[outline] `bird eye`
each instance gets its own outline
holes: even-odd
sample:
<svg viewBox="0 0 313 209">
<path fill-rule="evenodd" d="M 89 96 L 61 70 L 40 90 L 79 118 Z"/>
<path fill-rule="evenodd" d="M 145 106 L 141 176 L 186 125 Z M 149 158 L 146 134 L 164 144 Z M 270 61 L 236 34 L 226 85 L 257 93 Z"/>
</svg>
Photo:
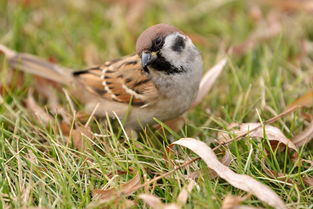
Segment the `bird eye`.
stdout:
<svg viewBox="0 0 313 209">
<path fill-rule="evenodd" d="M 162 43 L 162 39 L 163 38 L 159 37 L 155 39 L 154 43 L 155 47 L 160 47 Z"/>
</svg>

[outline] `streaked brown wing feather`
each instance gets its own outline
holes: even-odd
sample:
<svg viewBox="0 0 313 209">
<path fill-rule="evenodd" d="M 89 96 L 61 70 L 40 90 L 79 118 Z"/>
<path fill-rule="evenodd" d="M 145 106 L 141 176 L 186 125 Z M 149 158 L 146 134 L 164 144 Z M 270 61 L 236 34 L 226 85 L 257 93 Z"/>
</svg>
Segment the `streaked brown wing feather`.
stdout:
<svg viewBox="0 0 313 209">
<path fill-rule="evenodd" d="M 153 104 L 158 98 L 158 91 L 154 84 L 142 70 L 139 56 L 135 55 L 122 58 L 123 59 L 115 60 L 110 62 L 106 62 L 104 65 L 88 69 L 88 70 L 75 73 L 73 74 L 77 76 L 80 82 L 87 86 L 89 90 L 109 100 L 124 103 L 130 103 L 135 106 L 145 106 Z"/>
</svg>

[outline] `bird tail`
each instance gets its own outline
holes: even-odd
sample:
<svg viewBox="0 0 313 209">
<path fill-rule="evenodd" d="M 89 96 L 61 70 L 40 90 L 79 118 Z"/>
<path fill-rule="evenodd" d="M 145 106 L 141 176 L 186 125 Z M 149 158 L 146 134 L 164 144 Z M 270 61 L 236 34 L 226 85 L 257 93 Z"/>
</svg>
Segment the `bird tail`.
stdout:
<svg viewBox="0 0 313 209">
<path fill-rule="evenodd" d="M 70 84 L 73 80 L 72 70 L 68 68 L 62 67 L 44 60 L 32 55 L 24 53 L 18 53 L 10 49 L 5 46 L 0 44 L 0 53 L 2 52 L 6 57 L 9 66 L 18 70 L 19 70 L 39 76 L 59 83 L 66 84 L 66 85 Z"/>
</svg>

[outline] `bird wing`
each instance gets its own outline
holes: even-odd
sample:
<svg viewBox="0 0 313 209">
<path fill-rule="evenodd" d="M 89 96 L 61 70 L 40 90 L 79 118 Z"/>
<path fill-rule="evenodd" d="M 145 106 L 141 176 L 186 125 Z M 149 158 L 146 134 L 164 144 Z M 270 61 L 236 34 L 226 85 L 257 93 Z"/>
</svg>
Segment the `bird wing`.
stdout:
<svg viewBox="0 0 313 209">
<path fill-rule="evenodd" d="M 88 90 L 106 99 L 121 103 L 127 103 L 136 106 L 145 107 L 150 105 L 154 103 L 158 100 L 158 90 L 147 74 L 142 68 L 140 58 L 137 54 L 132 56 L 129 56 L 119 59 L 107 62 L 103 65 L 93 67 L 83 71 L 74 72 L 73 75 L 77 78 L 79 82 L 86 86 Z"/>
</svg>

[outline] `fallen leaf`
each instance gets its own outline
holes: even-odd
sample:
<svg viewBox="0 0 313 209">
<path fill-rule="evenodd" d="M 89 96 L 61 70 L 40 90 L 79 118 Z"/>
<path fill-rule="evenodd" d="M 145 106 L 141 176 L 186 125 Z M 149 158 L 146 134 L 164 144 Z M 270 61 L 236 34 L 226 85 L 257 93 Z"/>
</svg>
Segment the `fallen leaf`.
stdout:
<svg viewBox="0 0 313 209">
<path fill-rule="evenodd" d="M 77 149 L 81 151 L 85 151 L 89 143 L 89 141 L 88 140 L 84 140 L 84 136 L 88 137 L 89 139 L 93 139 L 93 135 L 89 127 L 81 126 L 78 127 L 72 130 L 72 138 L 73 144 Z"/>
<path fill-rule="evenodd" d="M 69 124 L 71 120 L 69 115 L 71 115 L 60 105 L 59 100 L 56 94 L 55 89 L 58 89 L 58 85 L 56 82 L 37 76 L 36 77 L 36 82 L 35 87 L 36 85 L 36 91 L 41 95 L 45 97 L 48 101 L 49 110 L 54 114 L 58 114 L 61 115 L 64 122 Z"/>
<path fill-rule="evenodd" d="M 302 177 L 303 182 L 310 187 L 313 187 L 313 178 L 308 176 L 304 176 L 306 177 Z"/>
<path fill-rule="evenodd" d="M 63 135 L 65 136 L 69 136 L 71 132 L 71 128 L 69 124 L 64 122 L 63 120 L 59 125 L 60 125 L 60 129 L 61 129 Z"/>
<path fill-rule="evenodd" d="M 97 199 L 105 200 L 106 201 L 110 201 L 113 199 L 118 198 L 123 195 L 126 196 L 128 196 L 135 192 L 140 184 L 140 174 L 138 173 L 134 178 L 123 184 L 118 188 L 113 188 L 102 190 L 104 189 L 96 189 L 92 191 L 92 196 Z"/>
<path fill-rule="evenodd" d="M 291 109 L 291 108 L 296 106 L 303 107 L 312 107 L 313 105 L 313 91 L 310 91 L 308 92 L 294 101 L 294 102 L 287 106 L 286 110 Z"/>
<path fill-rule="evenodd" d="M 300 159 L 301 162 L 304 162 L 310 164 L 310 166 L 308 167 L 313 168 L 313 160 Z"/>
<path fill-rule="evenodd" d="M 12 90 L 17 88 L 15 87 L 22 87 L 24 83 L 24 73 L 19 71 L 16 71 L 12 69 L 13 70 L 4 70 L 0 72 L 0 92 L 3 96 L 5 94 L 7 89 Z"/>
<path fill-rule="evenodd" d="M 313 116 L 311 114 L 304 112 L 302 112 L 301 115 L 306 121 L 311 122 L 313 121 Z"/>
<path fill-rule="evenodd" d="M 179 131 L 184 125 L 186 121 L 185 117 L 184 116 L 180 116 L 180 117 L 170 120 L 164 122 L 169 128 L 175 132 Z M 163 130 L 162 129 L 162 126 L 159 124 L 157 124 L 153 126 L 153 128 L 159 131 Z"/>
<path fill-rule="evenodd" d="M 298 147 L 299 147 L 310 142 L 313 138 L 313 121 L 308 125 L 309 126 L 305 128 L 305 130 L 294 137 L 293 137 L 291 141 Z"/>
<path fill-rule="evenodd" d="M 247 199 L 250 195 L 244 196 L 245 197 L 231 195 L 227 195 L 224 199 L 222 203 L 222 205 L 221 209 L 235 209 L 239 208 L 240 204 Z"/>
<path fill-rule="evenodd" d="M 46 112 L 36 103 L 34 98 L 33 97 L 33 90 L 31 87 L 28 92 L 28 96 L 26 100 L 26 105 L 29 110 L 41 121 L 47 126 L 52 120 L 53 122 L 53 118 Z"/>
<path fill-rule="evenodd" d="M 211 148 L 203 142 L 192 138 L 183 138 L 173 143 L 173 144 L 180 145 L 186 147 L 190 149 L 198 155 L 204 160 L 208 167 L 212 169 L 222 178 L 235 187 L 245 191 L 253 194 L 261 200 L 273 207 L 277 209 L 288 209 L 284 203 L 276 193 L 267 186 L 257 181 L 248 175 L 238 174 L 234 172 L 228 167 L 224 165 L 219 161 Z"/>
<path fill-rule="evenodd" d="M 138 197 L 141 199 L 148 205 L 152 208 L 155 209 L 163 209 L 164 207 L 164 205 L 160 199 L 160 198 L 157 197 L 151 194 L 140 194 Z"/>
<path fill-rule="evenodd" d="M 238 130 L 231 130 L 231 133 L 238 135 L 243 135 L 241 134 L 248 133 L 245 135 L 252 137 L 259 138 L 263 138 L 267 137 L 268 140 L 276 142 L 281 143 L 298 152 L 297 148 L 294 143 L 287 138 L 281 131 L 281 130 L 273 126 L 269 125 L 265 125 L 263 130 L 263 128 L 260 123 L 243 123 L 241 124 L 231 124 L 228 129 L 232 129 L 236 127 L 240 129 Z M 231 140 L 229 134 L 220 132 L 219 137 L 218 136 L 220 142 L 224 143 Z M 273 142 L 272 145 L 273 147 Z"/>
<path fill-rule="evenodd" d="M 203 77 L 200 83 L 198 94 L 196 99 L 192 106 L 196 106 L 197 105 L 201 102 L 211 89 L 213 85 L 221 73 L 225 66 L 227 62 L 227 59 L 225 58 L 223 59 L 209 70 Z"/>
<path fill-rule="evenodd" d="M 16 52 L 10 49 L 5 46 L 0 44 L 0 52 L 1 52 L 8 57 L 8 58 L 13 57 L 17 54 Z"/>
<path fill-rule="evenodd" d="M 228 167 L 233 159 L 231 153 L 229 149 L 226 149 L 225 153 L 223 157 L 220 161 L 222 164 Z M 218 175 L 214 170 L 210 170 L 210 176 L 211 178 L 215 178 L 219 176 Z"/>
<path fill-rule="evenodd" d="M 296 153 L 295 151 L 291 157 L 291 159 L 294 163 L 295 166 L 298 166 L 300 164 L 302 167 L 303 163 L 305 163 L 309 164 L 309 166 L 303 165 L 306 167 L 313 168 L 313 160 L 311 160 L 303 159 L 299 157 L 299 153 Z"/>
</svg>

